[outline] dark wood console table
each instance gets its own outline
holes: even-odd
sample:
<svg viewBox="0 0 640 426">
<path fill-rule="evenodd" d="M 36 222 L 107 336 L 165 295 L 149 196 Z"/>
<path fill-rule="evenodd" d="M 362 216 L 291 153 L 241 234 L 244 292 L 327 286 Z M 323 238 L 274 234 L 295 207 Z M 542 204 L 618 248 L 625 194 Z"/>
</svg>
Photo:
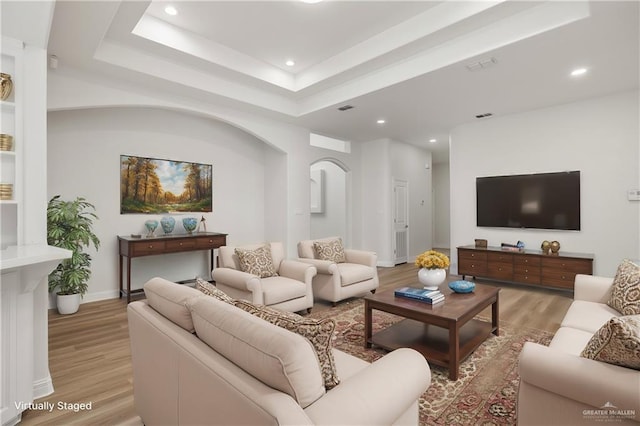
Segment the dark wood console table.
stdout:
<svg viewBox="0 0 640 426">
<path fill-rule="evenodd" d="M 576 274 L 583 274 L 592 275 L 594 254 L 561 252 L 556 255 L 552 254 L 544 254 L 539 250 L 506 251 L 498 247 L 479 248 L 471 245 L 457 247 L 458 259 L 458 274 L 465 278 L 465 276 L 479 277 L 538 286 L 550 287 L 573 291 Z"/>
<path fill-rule="evenodd" d="M 127 297 L 127 303 L 131 302 L 131 294 L 142 292 L 142 289 L 131 290 L 131 259 L 136 257 L 193 251 L 210 250 L 210 269 L 214 268 L 214 249 L 226 245 L 226 238 L 227 234 L 217 233 L 202 233 L 182 234 L 164 236 L 135 238 L 130 236 L 118 236 L 119 256 L 119 295 L 121 299 L 123 295 Z M 126 257 L 127 269 L 126 288 L 124 288 L 123 277 L 123 261 Z"/>
</svg>

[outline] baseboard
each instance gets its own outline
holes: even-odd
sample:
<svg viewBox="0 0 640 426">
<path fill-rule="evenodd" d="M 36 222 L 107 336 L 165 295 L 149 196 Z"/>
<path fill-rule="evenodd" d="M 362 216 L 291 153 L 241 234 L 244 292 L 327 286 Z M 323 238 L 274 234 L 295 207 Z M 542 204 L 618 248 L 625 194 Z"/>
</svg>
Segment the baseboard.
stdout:
<svg viewBox="0 0 640 426">
<path fill-rule="evenodd" d="M 54 388 L 52 383 L 52 379 L 49 373 L 47 377 L 34 381 L 33 386 L 33 396 L 34 400 L 50 395 L 54 392 Z"/>
<path fill-rule="evenodd" d="M 388 261 L 378 261 L 377 264 L 378 267 L 393 267 L 396 265 L 392 262 Z"/>
<path fill-rule="evenodd" d="M 119 298 L 119 290 L 110 290 L 112 291 L 96 292 L 92 293 L 90 292 L 84 295 L 84 296 L 81 300 L 81 304 L 98 301 Z M 49 301 L 49 309 L 56 309 L 56 304 L 55 295 L 50 294 Z"/>
</svg>

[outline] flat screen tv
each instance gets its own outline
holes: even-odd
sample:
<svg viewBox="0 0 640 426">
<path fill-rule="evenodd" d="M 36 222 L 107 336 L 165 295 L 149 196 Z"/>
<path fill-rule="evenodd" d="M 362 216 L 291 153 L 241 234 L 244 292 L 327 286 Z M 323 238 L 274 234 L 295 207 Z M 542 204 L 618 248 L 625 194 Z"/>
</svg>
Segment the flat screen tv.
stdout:
<svg viewBox="0 0 640 426">
<path fill-rule="evenodd" d="M 483 227 L 526 228 L 560 230 L 580 230 L 580 171 L 575 171 L 564 172 L 484 177 L 476 177 L 477 213 L 477 226 Z"/>
</svg>

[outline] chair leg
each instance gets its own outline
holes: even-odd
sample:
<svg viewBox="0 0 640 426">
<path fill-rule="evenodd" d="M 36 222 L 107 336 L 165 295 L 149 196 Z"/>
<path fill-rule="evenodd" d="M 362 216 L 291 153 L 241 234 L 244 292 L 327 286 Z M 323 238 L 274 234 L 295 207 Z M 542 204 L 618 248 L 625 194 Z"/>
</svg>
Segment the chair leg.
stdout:
<svg viewBox="0 0 640 426">
<path fill-rule="evenodd" d="M 337 306 L 337 302 L 332 302 L 332 307 L 336 307 Z"/>
<path fill-rule="evenodd" d="M 374 289 L 370 291 L 372 292 L 370 293 L 375 294 L 376 293 L 376 289 Z"/>
<path fill-rule="evenodd" d="M 307 308 L 307 314 L 310 314 L 312 310 L 311 306 L 310 308 Z"/>
</svg>

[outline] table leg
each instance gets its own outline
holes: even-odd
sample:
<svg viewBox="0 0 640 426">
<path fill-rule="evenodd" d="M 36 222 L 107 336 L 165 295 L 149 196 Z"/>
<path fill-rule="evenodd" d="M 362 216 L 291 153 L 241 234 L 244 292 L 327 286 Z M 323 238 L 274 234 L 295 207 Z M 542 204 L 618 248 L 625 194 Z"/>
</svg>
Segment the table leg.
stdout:
<svg viewBox="0 0 640 426">
<path fill-rule="evenodd" d="M 127 256 L 127 303 L 130 303 L 131 299 L 131 258 Z"/>
<path fill-rule="evenodd" d="M 499 336 L 499 295 L 496 295 L 496 297 L 495 301 L 492 305 L 492 324 L 493 334 L 497 336 Z"/>
<path fill-rule="evenodd" d="M 460 360 L 459 333 L 457 323 L 450 323 L 449 326 L 449 378 L 452 380 L 457 380 L 458 376 Z"/>
<path fill-rule="evenodd" d="M 119 298 L 122 298 L 123 292 L 123 260 L 121 255 L 119 255 Z"/>
<path fill-rule="evenodd" d="M 370 348 L 373 346 L 370 342 L 372 335 L 372 310 L 368 301 L 365 298 L 364 317 L 365 332 L 364 341 L 364 348 Z"/>
</svg>

